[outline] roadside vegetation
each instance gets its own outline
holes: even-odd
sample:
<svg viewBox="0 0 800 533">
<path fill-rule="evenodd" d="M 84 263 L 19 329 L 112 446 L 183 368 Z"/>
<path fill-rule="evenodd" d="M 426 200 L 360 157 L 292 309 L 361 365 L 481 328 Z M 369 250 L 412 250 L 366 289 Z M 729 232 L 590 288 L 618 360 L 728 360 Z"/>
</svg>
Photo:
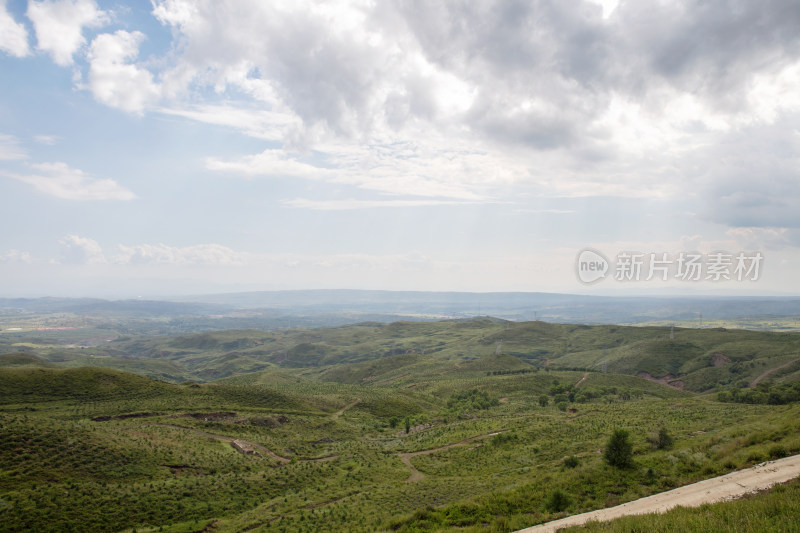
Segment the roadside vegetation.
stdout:
<svg viewBox="0 0 800 533">
<path fill-rule="evenodd" d="M 651 514 L 626 517 L 603 523 L 591 522 L 582 527 L 572 527 L 563 529 L 563 533 L 591 532 L 618 533 L 636 531 L 660 531 L 691 532 L 734 531 L 742 533 L 757 533 L 767 531 L 793 532 L 799 530 L 798 521 L 797 503 L 800 496 L 800 479 L 788 483 L 775 486 L 770 490 L 735 501 L 703 505 L 698 508 L 677 508 L 663 514 Z"/>
</svg>

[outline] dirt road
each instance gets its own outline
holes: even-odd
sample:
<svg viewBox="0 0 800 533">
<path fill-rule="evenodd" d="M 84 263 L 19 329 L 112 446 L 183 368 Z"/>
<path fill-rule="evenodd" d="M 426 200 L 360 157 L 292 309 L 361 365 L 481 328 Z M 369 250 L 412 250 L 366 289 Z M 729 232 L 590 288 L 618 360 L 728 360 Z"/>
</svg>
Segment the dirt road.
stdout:
<svg viewBox="0 0 800 533">
<path fill-rule="evenodd" d="M 763 379 L 772 373 L 787 367 L 796 362 L 800 359 L 795 359 L 789 362 L 774 368 L 768 370 L 760 375 L 752 381 L 749 385 L 750 388 L 754 387 Z"/>
<path fill-rule="evenodd" d="M 402 452 L 397 454 L 403 463 L 410 469 L 411 473 L 406 482 L 415 482 L 425 478 L 423 474 L 412 465 L 410 458 L 422 455 L 429 455 L 441 451 L 491 437 L 504 433 L 509 430 L 503 430 L 470 438 L 454 443 L 431 449 L 413 452 Z"/>
<path fill-rule="evenodd" d="M 662 513 L 678 506 L 695 507 L 703 504 L 735 499 L 750 493 L 769 488 L 775 484 L 785 482 L 800 476 L 800 455 L 790 457 L 764 463 L 748 469 L 738 471 L 623 504 L 618 506 L 580 514 L 521 530 L 517 533 L 537 533 L 554 532 L 561 528 L 583 524 L 589 521 L 607 521 L 627 515 L 654 513 Z"/>
</svg>

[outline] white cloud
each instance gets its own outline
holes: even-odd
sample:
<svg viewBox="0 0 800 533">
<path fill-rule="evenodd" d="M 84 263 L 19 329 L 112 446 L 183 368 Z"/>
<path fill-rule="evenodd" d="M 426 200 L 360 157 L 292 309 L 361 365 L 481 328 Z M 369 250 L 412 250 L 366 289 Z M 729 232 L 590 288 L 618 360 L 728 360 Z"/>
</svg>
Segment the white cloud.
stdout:
<svg viewBox="0 0 800 533">
<path fill-rule="evenodd" d="M 450 147 L 445 146 L 445 142 L 431 136 L 427 144 L 412 142 L 380 142 L 359 146 L 342 143 L 321 144 L 316 159 L 301 160 L 297 154 L 281 149 L 268 149 L 259 154 L 246 156 L 230 161 L 208 158 L 205 165 L 208 169 L 223 173 L 241 175 L 247 177 L 287 177 L 321 181 L 354 186 L 360 189 L 390 195 L 415 196 L 446 198 L 472 202 L 494 200 L 488 190 L 500 187 L 528 175 L 525 165 L 512 161 L 499 159 L 496 155 L 462 149 L 456 141 L 450 142 Z"/>
<path fill-rule="evenodd" d="M 61 162 L 30 165 L 38 173 L 21 175 L 22 174 L 4 173 L 9 177 L 32 185 L 40 192 L 68 200 L 94 201 L 105 200 L 130 200 L 136 198 L 135 194 L 120 185 L 112 179 L 99 179 L 88 176 L 79 169 L 74 169 Z"/>
<path fill-rule="evenodd" d="M 656 4 L 645 6 L 601 0 L 569 6 L 562 3 L 397 4 L 360 2 L 276 4 L 245 0 L 223 11 L 212 1 L 166 0 L 154 2 L 153 15 L 177 35 L 173 65 L 160 73 L 164 94 L 176 95 L 199 88 L 213 88 L 227 103 L 159 109 L 162 113 L 239 129 L 244 134 L 282 144 L 280 148 L 234 159 L 209 156 L 206 168 L 228 174 L 299 178 L 347 185 L 381 194 L 422 196 L 469 201 L 503 199 L 517 195 L 523 186 L 541 196 L 674 196 L 682 194 L 696 178 L 685 163 L 687 156 L 699 161 L 719 137 L 740 124 L 770 120 L 797 106 L 798 76 L 792 56 L 795 23 L 748 6 L 742 14 Z M 731 30 L 749 16 L 764 22 L 752 39 L 757 51 L 744 47 Z M 645 16 L 649 8 L 657 11 L 675 34 L 659 30 Z M 737 96 L 738 106 L 722 105 L 714 90 Z M 698 56 L 680 52 L 684 41 Z M 708 32 L 718 48 L 700 37 Z"/>
<path fill-rule="evenodd" d="M 772 227 L 740 227 L 730 229 L 725 233 L 735 240 L 743 250 L 753 251 L 774 250 L 786 249 L 788 247 L 796 247 L 800 246 L 800 232 L 796 229 Z"/>
<path fill-rule="evenodd" d="M 223 265 L 230 266 L 243 264 L 246 256 L 220 244 L 204 244 L 182 247 L 173 247 L 160 243 L 158 244 L 143 244 L 132 246 L 119 245 L 119 253 L 112 258 L 112 262 L 119 264 L 131 264 L 135 265 L 146 264 L 201 265 Z"/>
<path fill-rule="evenodd" d="M 88 58 L 90 62 L 89 77 L 89 87 L 95 97 L 104 104 L 130 112 L 142 112 L 145 107 L 160 96 L 160 88 L 153 80 L 153 75 L 146 69 L 127 62 L 138 57 L 138 47 L 145 35 L 140 32 L 129 32 L 120 30 L 112 34 L 102 34 L 96 37 L 90 47 Z"/>
<path fill-rule="evenodd" d="M 608 19 L 614 11 L 619 4 L 619 0 L 589 0 L 589 2 L 598 4 L 602 9 L 604 19 Z"/>
<path fill-rule="evenodd" d="M 0 0 L 0 49 L 13 56 L 21 58 L 27 56 L 30 52 L 28 44 L 28 35 L 24 25 L 16 22 L 6 9 L 6 0 Z"/>
<path fill-rule="evenodd" d="M 288 207 L 305 209 L 329 211 L 336 210 L 348 210 L 382 208 L 393 207 L 421 207 L 451 205 L 461 205 L 470 204 L 475 202 L 441 200 L 411 199 L 369 200 L 348 199 L 336 200 L 315 200 L 303 198 L 297 198 L 289 200 L 284 200 L 282 203 Z"/>
<path fill-rule="evenodd" d="M 58 140 L 58 137 L 53 135 L 46 135 L 43 134 L 39 135 L 34 135 L 34 139 L 37 143 L 51 146 L 56 144 Z"/>
<path fill-rule="evenodd" d="M 0 262 L 16 262 L 21 263 L 28 264 L 32 263 L 32 257 L 30 253 L 31 252 L 12 249 L 4 254 L 0 255 Z"/>
<path fill-rule="evenodd" d="M 11 135 L 0 134 L 0 161 L 6 161 L 26 159 L 27 158 L 27 154 L 23 148 L 19 144 L 17 138 Z"/>
<path fill-rule="evenodd" d="M 75 264 L 79 265 L 92 264 L 101 264 L 106 263 L 106 259 L 99 244 L 93 239 L 70 234 L 59 240 L 61 247 L 61 254 L 59 262 L 65 264 Z"/>
<path fill-rule="evenodd" d="M 213 158 L 206 159 L 206 167 L 211 170 L 240 174 L 248 177 L 259 176 L 285 176 L 312 179 L 317 179 L 335 174 L 334 170 L 319 167 L 293 159 L 289 153 L 280 149 L 270 149 L 256 155 L 250 156 L 234 161 L 223 161 Z"/>
<path fill-rule="evenodd" d="M 540 214 L 573 214 L 577 212 L 575 210 L 553 209 L 515 209 L 515 212 L 523 213 Z"/>
<path fill-rule="evenodd" d="M 31 1 L 28 6 L 27 16 L 33 23 L 37 39 L 37 49 L 50 53 L 54 61 L 61 66 L 70 66 L 73 62 L 73 56 L 86 42 L 82 32 L 85 27 L 99 27 L 108 21 L 108 15 L 99 8 L 94 0 L 45 0 L 43 1 Z"/>
<path fill-rule="evenodd" d="M 279 141 L 284 139 L 286 131 L 300 126 L 300 119 L 288 111 L 279 112 L 261 109 L 256 106 L 238 107 L 231 105 L 204 105 L 185 108 L 159 108 L 158 111 L 167 115 L 181 117 L 208 124 L 234 128 L 251 137 L 272 141 Z"/>
</svg>

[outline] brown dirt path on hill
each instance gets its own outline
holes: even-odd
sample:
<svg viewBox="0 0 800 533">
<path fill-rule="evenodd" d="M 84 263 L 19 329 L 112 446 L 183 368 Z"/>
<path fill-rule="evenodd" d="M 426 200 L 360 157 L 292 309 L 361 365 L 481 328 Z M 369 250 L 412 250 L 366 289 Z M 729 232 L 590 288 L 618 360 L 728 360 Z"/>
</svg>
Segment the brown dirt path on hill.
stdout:
<svg viewBox="0 0 800 533">
<path fill-rule="evenodd" d="M 774 368 L 768 370 L 763 373 L 750 382 L 749 386 L 750 388 L 754 387 L 763 379 L 772 373 L 779 370 L 784 368 L 800 360 L 800 359 L 795 359 L 789 362 Z"/>
<path fill-rule="evenodd" d="M 783 483 L 800 476 L 800 455 L 785 458 L 760 464 L 751 468 L 734 472 L 636 500 L 617 506 L 576 515 L 521 530 L 516 533 L 544 533 L 555 532 L 562 528 L 581 525 L 591 521 L 605 522 L 624 516 L 665 512 L 677 506 L 692 507 L 739 498 L 747 494 L 767 489 L 776 484 Z"/>
<path fill-rule="evenodd" d="M 424 474 L 415 468 L 411 462 L 411 458 L 421 455 L 428 455 L 455 447 L 498 435 L 509 430 L 502 430 L 486 434 L 473 437 L 454 443 L 427 450 L 412 452 L 402 452 L 397 454 L 400 459 L 409 469 L 412 472 L 406 482 L 415 482 L 424 478 Z"/>
</svg>

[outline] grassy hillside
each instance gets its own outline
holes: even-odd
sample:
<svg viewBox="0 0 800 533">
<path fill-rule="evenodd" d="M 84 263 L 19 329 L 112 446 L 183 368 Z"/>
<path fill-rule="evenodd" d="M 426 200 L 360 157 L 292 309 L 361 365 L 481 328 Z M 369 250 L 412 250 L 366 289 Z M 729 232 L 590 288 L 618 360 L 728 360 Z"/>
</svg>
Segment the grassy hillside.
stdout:
<svg viewBox="0 0 800 533">
<path fill-rule="evenodd" d="M 45 367 L 52 366 L 43 359 L 33 354 L 21 353 L 2 353 L 0 356 L 0 367 Z"/>
<path fill-rule="evenodd" d="M 385 385 L 453 371 L 468 374 L 564 369 L 638 375 L 696 392 L 735 387 L 745 387 L 770 370 L 781 370 L 768 379 L 788 381 L 800 378 L 800 367 L 789 373 L 778 368 L 800 358 L 800 333 L 776 333 L 738 330 L 655 327 L 595 326 L 507 321 L 489 318 L 427 322 L 362 323 L 329 328 L 279 330 L 270 332 L 255 330 L 229 330 L 187 335 L 110 339 L 96 346 L 71 347 L 55 342 L 71 332 L 45 332 L 53 338 L 14 343 L 8 347 L 10 355 L 0 355 L 0 366 L 54 365 L 61 368 L 88 365 L 135 372 L 166 381 L 207 381 L 279 368 L 319 379 L 352 384 L 367 383 Z"/>
<path fill-rule="evenodd" d="M 206 383 L 170 384 L 133 374 L 98 368 L 51 369 L 33 368 L 0 369 L 0 530 L 163 531 L 351 531 L 507 531 L 573 513 L 611 505 L 760 462 L 770 457 L 800 452 L 800 404 L 776 406 L 718 403 L 715 395 L 695 395 L 630 375 L 598 372 L 539 370 L 516 356 L 495 353 L 494 343 L 490 354 L 468 361 L 413 352 L 387 356 L 384 366 L 368 361 L 331 369 L 278 367 Z M 614 428 L 629 429 L 633 446 L 633 466 L 622 470 L 608 465 L 601 454 Z M 665 430 L 675 442 L 664 450 L 651 445 L 652 434 Z M 567 495 L 562 506 L 551 505 L 555 490 Z M 243 335 L 238 332 L 211 339 L 219 344 Z M 235 438 L 254 454 L 244 454 L 232 445 Z M 334 369 L 345 382 L 330 381 Z M 392 379 L 362 379 L 373 373 Z"/>
<path fill-rule="evenodd" d="M 797 503 L 800 498 L 800 479 L 788 483 L 775 486 L 771 490 L 735 501 L 704 505 L 698 508 L 678 508 L 663 514 L 652 514 L 627 517 L 604 523 L 592 522 L 583 527 L 563 528 L 563 533 L 591 532 L 600 531 L 610 533 L 619 533 L 635 531 L 674 531 L 703 533 L 711 531 L 736 531 L 742 533 L 756 533 L 766 531 L 777 531 L 788 532 L 797 531 L 800 518 Z"/>
<path fill-rule="evenodd" d="M 109 343 L 108 351 L 140 361 L 152 376 L 155 362 L 167 362 L 183 370 L 183 377 L 203 381 L 277 367 L 308 373 L 316 369 L 320 379 L 346 383 L 387 382 L 405 377 L 454 370 L 484 372 L 545 369 L 572 369 L 640 375 L 665 380 L 688 390 L 703 391 L 718 387 L 747 385 L 763 373 L 800 357 L 800 334 L 757 332 L 740 330 L 568 325 L 537 322 L 514 323 L 492 319 L 429 322 L 365 323 L 340 327 L 267 333 L 258 331 L 230 331 Z M 507 359 L 488 360 L 497 354 Z"/>
<path fill-rule="evenodd" d="M 485 318 L 431 322 L 366 323 L 330 328 L 274 331 L 236 330 L 177 336 L 128 338 L 81 349 L 30 343 L 0 358 L 0 530 L 263 531 L 507 531 L 571 514 L 612 505 L 787 454 L 800 453 L 800 406 L 793 391 L 800 376 L 800 334 L 736 331 L 524 323 Z M 602 457 L 614 429 L 628 429 L 633 450 L 631 467 L 613 468 Z M 674 442 L 669 446 L 655 445 L 654 435 L 664 432 Z"/>
</svg>

